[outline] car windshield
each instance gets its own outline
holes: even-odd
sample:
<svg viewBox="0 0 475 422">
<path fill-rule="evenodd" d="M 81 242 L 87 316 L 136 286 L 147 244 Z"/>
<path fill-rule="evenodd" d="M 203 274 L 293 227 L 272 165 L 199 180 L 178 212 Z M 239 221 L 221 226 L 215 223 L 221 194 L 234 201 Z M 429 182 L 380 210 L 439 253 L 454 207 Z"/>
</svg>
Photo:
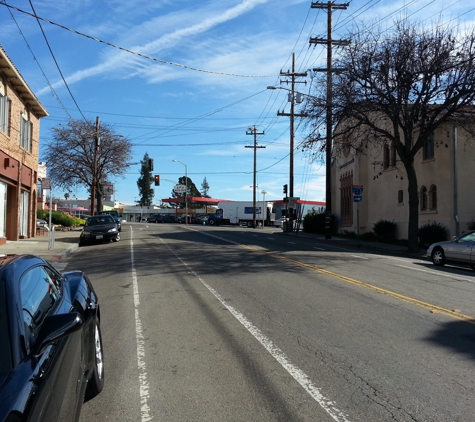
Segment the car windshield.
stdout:
<svg viewBox="0 0 475 422">
<path fill-rule="evenodd" d="M 459 238 L 459 242 L 468 242 L 475 241 L 475 232 L 471 233 L 469 233 Z"/>
<path fill-rule="evenodd" d="M 0 279 L 0 374 L 4 373 L 10 370 L 12 366 L 10 347 L 10 343 L 8 327 L 7 322 L 8 321 L 6 311 L 5 288 L 4 281 Z"/>
<path fill-rule="evenodd" d="M 109 215 L 103 215 L 105 216 L 91 217 L 86 220 L 86 221 L 85 225 L 89 227 L 92 226 L 102 225 L 109 224 L 114 224 L 114 222 L 113 218 Z"/>
</svg>

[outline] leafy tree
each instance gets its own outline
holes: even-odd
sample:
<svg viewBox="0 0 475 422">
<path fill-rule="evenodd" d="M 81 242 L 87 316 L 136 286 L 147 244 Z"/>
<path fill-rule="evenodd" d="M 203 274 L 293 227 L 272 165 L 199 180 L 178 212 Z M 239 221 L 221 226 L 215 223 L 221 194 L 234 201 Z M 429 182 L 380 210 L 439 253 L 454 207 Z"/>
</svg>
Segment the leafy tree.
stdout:
<svg viewBox="0 0 475 422">
<path fill-rule="evenodd" d="M 101 209 L 102 197 L 100 181 L 110 177 L 122 176 L 127 170 L 127 164 L 131 156 L 131 143 L 124 137 L 116 133 L 110 125 L 102 124 L 97 134 L 95 122 L 70 119 L 66 125 L 60 125 L 52 129 L 53 139 L 46 145 L 44 159 L 48 164 L 48 172 L 55 185 L 64 188 L 68 191 L 77 186 L 83 186 L 92 191 L 93 181 L 96 180 L 96 189 L 97 209 Z M 95 146 L 96 134 L 98 135 L 97 150 Z M 96 165 L 93 161 L 96 157 Z"/>
<path fill-rule="evenodd" d="M 140 173 L 141 175 L 137 181 L 137 185 L 139 190 L 139 198 L 138 205 L 143 206 L 151 206 L 154 195 L 154 189 L 152 188 L 152 184 L 154 181 L 154 177 L 150 168 L 149 161 L 150 157 L 146 152 L 141 163 L 141 169 Z"/>
<path fill-rule="evenodd" d="M 457 28 L 444 25 L 435 25 L 429 28 L 404 20 L 396 22 L 388 31 L 373 27 L 356 27 L 350 34 L 351 43 L 333 63 L 333 67 L 344 70 L 334 74 L 332 92 L 332 109 L 334 122 L 343 123 L 337 126 L 333 134 L 333 139 L 363 139 L 373 146 L 382 149 L 384 144 L 393 145 L 398 158 L 396 165 L 406 174 L 409 204 L 408 245 L 410 251 L 417 251 L 418 245 L 419 204 L 417 175 L 414 166 L 415 155 L 438 127 L 450 120 L 469 130 L 467 116 L 463 113 L 475 101 L 475 29 L 458 36 Z M 315 94 L 307 98 L 306 111 L 311 117 L 307 144 L 316 154 L 325 149 L 325 138 L 318 132 L 324 123 L 326 104 L 326 84 L 323 76 L 317 76 L 314 82 Z M 336 144 L 334 150 L 340 147 Z"/>
<path fill-rule="evenodd" d="M 208 195 L 209 189 L 210 188 L 206 178 L 205 176 L 201 185 L 202 190 L 201 191 L 202 197 L 209 198 L 211 197 Z"/>
<path fill-rule="evenodd" d="M 193 182 L 189 177 L 183 176 L 178 179 L 178 184 L 182 185 L 187 186 L 187 196 L 196 197 L 202 197 L 202 195 Z M 172 198 L 183 197 L 184 194 L 180 193 L 178 194 L 173 190 L 172 189 L 171 196 Z M 177 206 L 181 208 L 185 208 L 185 204 L 183 203 L 171 203 L 172 206 Z"/>
</svg>

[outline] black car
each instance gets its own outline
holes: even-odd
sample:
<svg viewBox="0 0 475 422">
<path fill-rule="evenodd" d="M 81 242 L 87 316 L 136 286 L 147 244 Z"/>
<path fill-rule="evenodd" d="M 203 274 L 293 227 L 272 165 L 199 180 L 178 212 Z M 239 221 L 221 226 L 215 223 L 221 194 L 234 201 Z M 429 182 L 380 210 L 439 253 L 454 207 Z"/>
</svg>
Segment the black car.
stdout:
<svg viewBox="0 0 475 422">
<path fill-rule="evenodd" d="M 102 391 L 104 383 L 103 349 L 100 327 L 100 313 L 98 299 L 88 278 L 82 271 L 74 271 L 61 274 L 45 261 L 34 255 L 18 255 L 0 257 L 0 422 L 32 421 L 78 421 L 83 401 L 93 398 Z"/>
<path fill-rule="evenodd" d="M 108 210 L 104 211 L 101 211 L 97 214 L 100 215 L 111 215 L 116 223 L 118 228 L 119 232 L 121 231 L 122 217 L 122 215 L 117 212 L 119 211 L 113 210 Z"/>
<path fill-rule="evenodd" d="M 96 216 L 92 216 L 87 218 L 79 239 L 79 246 L 83 246 L 85 244 L 95 242 L 111 241 L 118 242 L 120 239 L 120 233 L 114 218 L 110 215 L 100 215 Z"/>
<path fill-rule="evenodd" d="M 148 217 L 146 221 L 149 223 L 162 223 L 163 221 L 163 217 L 160 215 L 153 215 L 149 217 Z"/>
<path fill-rule="evenodd" d="M 171 215 L 163 215 L 162 220 L 163 223 L 174 223 L 178 222 L 178 220 L 175 216 Z"/>
</svg>

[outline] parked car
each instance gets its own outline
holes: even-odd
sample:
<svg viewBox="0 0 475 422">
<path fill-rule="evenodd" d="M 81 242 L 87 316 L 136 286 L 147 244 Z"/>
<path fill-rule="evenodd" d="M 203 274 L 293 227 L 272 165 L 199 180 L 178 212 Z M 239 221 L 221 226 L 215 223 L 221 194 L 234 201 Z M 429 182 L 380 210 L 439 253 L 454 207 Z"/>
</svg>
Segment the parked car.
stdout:
<svg viewBox="0 0 475 422">
<path fill-rule="evenodd" d="M 195 222 L 196 224 L 200 224 L 204 225 L 208 224 L 208 216 L 201 216 L 197 218 L 196 218 Z"/>
<path fill-rule="evenodd" d="M 177 218 L 175 216 L 171 215 L 163 215 L 163 219 L 162 217 L 163 223 L 175 223 L 177 222 Z"/>
<path fill-rule="evenodd" d="M 146 221 L 149 223 L 161 223 L 163 222 L 163 218 L 162 216 L 157 214 L 158 215 L 153 215 L 149 217 L 148 217 Z"/>
<path fill-rule="evenodd" d="M 431 258 L 434 265 L 443 266 L 447 263 L 463 264 L 468 265 L 475 271 L 475 231 L 471 231 L 459 237 L 455 237 L 450 241 L 437 242 L 433 244 L 428 248 L 427 253 Z"/>
<path fill-rule="evenodd" d="M 88 243 L 110 241 L 118 242 L 120 239 L 120 233 L 117 226 L 117 223 L 111 215 L 99 215 L 93 216 L 87 218 L 79 239 L 79 246 L 82 246 Z"/>
<path fill-rule="evenodd" d="M 18 255 L 0 257 L 0 421 L 46 421 L 75 421 L 79 419 L 82 403 L 94 397 L 102 391 L 104 383 L 104 371 L 99 302 L 90 280 L 82 271 L 60 273 L 44 260 L 34 255 Z"/>
<path fill-rule="evenodd" d="M 37 227 L 41 227 L 48 228 L 48 222 L 45 220 L 41 219 L 37 219 L 36 225 Z"/>
<path fill-rule="evenodd" d="M 113 210 L 104 210 L 106 211 L 101 211 L 97 214 L 100 215 L 111 215 L 116 223 L 119 232 L 121 231 L 122 215 L 117 212 L 119 211 Z"/>
</svg>

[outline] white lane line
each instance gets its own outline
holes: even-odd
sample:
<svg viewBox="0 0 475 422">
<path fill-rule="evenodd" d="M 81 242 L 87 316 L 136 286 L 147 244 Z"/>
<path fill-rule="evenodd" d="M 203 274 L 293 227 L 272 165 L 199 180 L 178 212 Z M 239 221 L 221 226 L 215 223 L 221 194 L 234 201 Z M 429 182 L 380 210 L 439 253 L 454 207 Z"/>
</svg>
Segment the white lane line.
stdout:
<svg viewBox="0 0 475 422">
<path fill-rule="evenodd" d="M 317 247 L 313 247 L 314 249 L 322 251 L 325 251 L 327 249 Z"/>
<path fill-rule="evenodd" d="M 411 270 L 412 271 L 417 271 L 437 276 L 449 278 L 454 280 L 467 282 L 474 283 L 475 283 L 475 280 L 466 278 L 459 277 L 453 274 L 446 274 L 442 272 L 438 272 L 427 270 L 420 269 L 412 267 L 405 266 L 399 265 L 395 265 L 398 267 Z"/>
<path fill-rule="evenodd" d="M 295 245 L 297 243 L 293 242 L 289 242 L 291 241 L 287 242 L 287 243 Z"/>
<path fill-rule="evenodd" d="M 352 255 L 352 257 L 359 258 L 359 259 L 368 260 L 369 258 L 356 255 Z"/>
<path fill-rule="evenodd" d="M 345 414 L 336 407 L 335 402 L 325 397 L 306 374 L 295 365 L 291 363 L 289 359 L 282 350 L 281 350 L 241 313 L 230 305 L 210 286 L 174 251 L 164 242 L 162 238 L 159 238 L 164 245 L 168 248 L 187 269 L 190 273 L 194 275 L 216 298 L 253 336 L 270 354 L 301 386 L 335 421 L 342 422 L 349 422 Z"/>
<path fill-rule="evenodd" d="M 150 394 L 149 389 L 149 384 L 147 380 L 147 376 L 145 360 L 145 344 L 142 323 L 139 314 L 140 298 L 139 294 L 137 277 L 134 254 L 133 233 L 133 228 L 131 225 L 131 266 L 133 289 L 133 293 L 135 313 L 135 325 L 137 349 L 137 360 L 139 376 L 139 389 L 141 405 L 141 422 L 147 422 L 152 420 L 149 403 Z"/>
</svg>

